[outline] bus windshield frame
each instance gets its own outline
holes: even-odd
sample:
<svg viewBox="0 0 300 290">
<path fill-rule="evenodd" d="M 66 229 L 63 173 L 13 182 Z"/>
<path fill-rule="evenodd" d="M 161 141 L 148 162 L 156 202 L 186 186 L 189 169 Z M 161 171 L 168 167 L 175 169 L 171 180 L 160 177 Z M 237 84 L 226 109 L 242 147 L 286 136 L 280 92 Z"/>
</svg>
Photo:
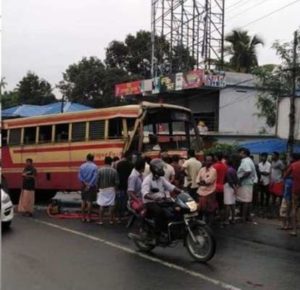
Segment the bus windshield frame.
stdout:
<svg viewBox="0 0 300 290">
<path fill-rule="evenodd" d="M 141 153 L 145 153 L 153 151 L 185 151 L 190 148 L 192 143 L 195 144 L 192 139 L 199 145 L 195 147 L 199 149 L 200 140 L 194 121 L 193 123 L 192 113 L 179 107 L 175 107 L 157 106 L 155 107 L 146 107 L 143 112 L 136 125 L 130 144 L 128 144 L 128 148 L 137 150 Z"/>
</svg>

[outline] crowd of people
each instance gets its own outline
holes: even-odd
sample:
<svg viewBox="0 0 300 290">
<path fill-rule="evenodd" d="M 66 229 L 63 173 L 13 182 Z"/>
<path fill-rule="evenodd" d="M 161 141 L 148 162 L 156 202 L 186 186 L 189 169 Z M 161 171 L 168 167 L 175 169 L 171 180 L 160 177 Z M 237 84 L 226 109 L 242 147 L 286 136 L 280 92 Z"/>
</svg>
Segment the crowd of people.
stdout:
<svg viewBox="0 0 300 290">
<path fill-rule="evenodd" d="M 93 154 L 88 154 L 85 162 L 80 166 L 78 177 L 82 186 L 81 192 L 82 198 L 81 212 L 83 222 L 90 222 L 93 202 L 98 203 L 99 211 L 98 224 L 103 225 L 104 210 L 109 209 L 109 223 L 120 223 L 128 214 L 128 205 L 136 211 L 140 211 L 146 208 L 162 227 L 166 217 L 159 206 L 161 200 L 170 198 L 172 193 L 184 190 L 190 194 L 197 203 L 200 215 L 209 224 L 216 222 L 222 227 L 230 224 L 234 224 L 237 220 L 242 223 L 252 221 L 252 213 L 264 216 L 275 212 L 275 216 L 280 216 L 282 220 L 281 230 L 290 230 L 290 235 L 297 236 L 297 211 L 300 206 L 300 154 L 293 154 L 289 164 L 282 161 L 278 152 L 273 152 L 270 161 L 267 153 L 261 153 L 257 164 L 247 148 L 240 148 L 237 153 L 227 156 L 221 153 L 205 155 L 202 161 L 198 160 L 194 150 L 188 150 L 186 160 L 177 155 L 171 156 L 166 152 L 161 152 L 159 157 L 152 160 L 148 157 L 134 157 L 126 152 L 121 159 L 117 158 L 105 157 L 104 165 L 99 168 L 94 162 Z M 27 159 L 23 174 L 23 185 L 18 208 L 19 212 L 31 216 L 33 212 L 36 170 L 31 159 Z M 162 167 L 164 171 L 158 172 L 157 161 Z"/>
<path fill-rule="evenodd" d="M 89 154 L 85 163 L 80 167 L 79 178 L 82 184 L 82 220 L 90 222 L 91 205 L 95 199 L 99 207 L 99 224 L 103 224 L 103 212 L 105 208 L 109 209 L 109 223 L 120 222 L 126 216 L 128 202 L 134 209 L 139 210 L 146 207 L 155 217 L 159 216 L 158 221 L 164 219 L 163 214 L 158 207 L 155 199 L 148 198 L 154 182 L 159 191 L 164 191 L 165 197 L 175 190 L 186 190 L 198 204 L 199 212 L 208 224 L 218 221 L 221 226 L 233 224 L 238 220 L 242 222 L 252 221 L 251 213 L 256 212 L 268 213 L 270 209 L 277 209 L 276 205 L 279 205 L 278 212 L 282 218 L 282 230 L 291 230 L 290 234 L 295 236 L 297 227 L 296 218 L 300 197 L 300 154 L 294 154 L 290 164 L 286 165 L 280 158 L 278 153 L 274 151 L 270 161 L 266 152 L 259 155 L 260 161 L 256 164 L 248 149 L 240 148 L 237 153 L 227 157 L 223 153 L 214 154 L 206 154 L 202 162 L 197 159 L 194 150 L 188 150 L 186 160 L 178 156 L 171 156 L 166 152 L 161 152 L 159 159 L 163 166 L 163 182 L 156 176 L 151 168 L 152 160 L 148 157 L 141 157 L 132 162 L 130 154 L 124 154 L 122 159 L 106 157 L 104 166 L 99 169 L 93 161 L 93 155 Z M 159 195 L 159 200 L 163 197 Z"/>
</svg>

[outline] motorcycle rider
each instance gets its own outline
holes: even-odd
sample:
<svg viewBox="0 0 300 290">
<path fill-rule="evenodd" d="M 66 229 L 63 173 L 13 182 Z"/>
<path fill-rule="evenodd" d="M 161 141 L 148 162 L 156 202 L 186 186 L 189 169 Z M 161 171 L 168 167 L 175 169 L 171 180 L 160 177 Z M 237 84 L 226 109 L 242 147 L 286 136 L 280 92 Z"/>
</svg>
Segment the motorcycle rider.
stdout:
<svg viewBox="0 0 300 290">
<path fill-rule="evenodd" d="M 155 223 L 156 235 L 166 239 L 165 235 L 167 230 L 169 212 L 168 210 L 172 205 L 169 193 L 174 191 L 179 193 L 182 191 L 173 185 L 165 178 L 164 165 L 161 159 L 153 159 L 150 163 L 150 169 L 151 173 L 145 178 L 142 184 L 142 191 L 143 202 L 150 216 L 154 219 Z"/>
</svg>

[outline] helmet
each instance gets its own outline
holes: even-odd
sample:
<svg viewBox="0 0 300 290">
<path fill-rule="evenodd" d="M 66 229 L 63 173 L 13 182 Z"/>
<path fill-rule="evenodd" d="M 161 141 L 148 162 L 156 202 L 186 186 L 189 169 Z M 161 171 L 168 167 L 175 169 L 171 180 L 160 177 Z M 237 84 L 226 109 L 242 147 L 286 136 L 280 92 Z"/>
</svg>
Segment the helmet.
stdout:
<svg viewBox="0 0 300 290">
<path fill-rule="evenodd" d="M 164 169 L 164 165 L 162 160 L 157 158 L 155 159 L 153 159 L 150 163 L 150 170 L 154 176 L 158 177 L 166 175 L 165 174 Z"/>
</svg>

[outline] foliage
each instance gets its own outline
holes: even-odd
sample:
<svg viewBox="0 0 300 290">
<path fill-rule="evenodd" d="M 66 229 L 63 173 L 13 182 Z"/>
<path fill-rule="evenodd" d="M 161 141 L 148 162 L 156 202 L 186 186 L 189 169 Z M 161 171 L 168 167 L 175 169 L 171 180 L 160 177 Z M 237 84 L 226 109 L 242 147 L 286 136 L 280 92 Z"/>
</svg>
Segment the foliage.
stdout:
<svg viewBox="0 0 300 290">
<path fill-rule="evenodd" d="M 5 91 L 2 93 L 3 88 L 5 88 L 6 84 L 3 77 L 1 83 L 1 98 L 2 108 L 4 109 L 15 106 L 23 104 L 42 105 L 48 104 L 56 101 L 54 94 L 52 92 L 52 88 L 50 84 L 45 79 L 40 79 L 37 75 L 32 72 L 28 72 L 20 81 L 15 89 L 11 91 Z"/>
<path fill-rule="evenodd" d="M 135 75 L 141 78 L 150 78 L 151 74 L 151 32 L 141 30 L 137 32 L 135 36 L 131 34 L 128 34 L 124 42 L 118 41 L 112 41 L 106 50 L 106 55 L 105 64 L 110 68 L 119 68 L 126 71 L 131 75 Z M 181 45 L 177 45 L 171 49 L 168 41 L 162 36 L 155 36 L 155 43 L 156 47 L 155 58 L 158 65 L 158 71 L 162 74 L 168 74 L 172 69 L 172 72 L 184 71 L 187 70 L 192 69 L 196 62 L 194 58 L 190 56 L 189 49 Z"/>
<path fill-rule="evenodd" d="M 105 67 L 101 60 L 96 57 L 92 57 L 88 58 L 84 58 L 77 63 L 70 65 L 67 69 L 63 74 L 63 80 L 58 85 L 62 93 L 69 101 L 74 102 L 78 102 L 87 105 L 93 106 L 98 101 L 102 99 L 103 93 L 103 79 L 105 75 Z"/>
<path fill-rule="evenodd" d="M 215 143 L 212 147 L 204 150 L 204 154 L 211 154 L 215 155 L 219 153 L 221 153 L 227 156 L 235 155 L 239 147 L 236 143 L 232 144 Z"/>
<path fill-rule="evenodd" d="M 106 54 L 105 63 L 108 68 L 118 68 L 123 70 L 131 74 L 141 76 L 148 78 L 150 77 L 151 63 L 151 32 L 141 30 L 137 32 L 135 36 L 130 34 L 125 38 L 124 42 L 120 41 L 112 41 L 106 50 Z M 160 46 L 159 52 L 156 56 L 160 62 L 163 58 L 164 54 L 167 54 L 169 49 L 168 44 L 163 38 L 155 39 Z"/>
<path fill-rule="evenodd" d="M 259 111 L 258 116 L 266 119 L 266 122 L 269 127 L 275 126 L 276 122 L 277 101 L 280 97 L 289 96 L 291 95 L 293 86 L 293 75 L 292 77 L 293 71 L 292 72 L 293 62 L 293 42 L 287 43 L 281 43 L 277 40 L 272 46 L 276 51 L 281 60 L 281 64 L 276 66 L 272 65 L 268 65 L 261 67 L 257 68 L 252 72 L 257 76 L 258 82 L 257 88 L 261 90 L 257 97 L 257 107 Z M 300 71 L 299 66 L 296 72 L 296 76 L 300 77 Z M 300 45 L 298 49 L 300 53 Z M 298 64 L 300 60 L 299 58 Z M 300 42 L 300 36 L 299 39 Z"/>
<path fill-rule="evenodd" d="M 104 63 L 96 57 L 84 58 L 80 61 L 69 66 L 63 74 L 63 79 L 57 86 L 65 97 L 70 101 L 77 102 L 96 107 L 102 107 L 116 105 L 123 101 L 114 97 L 114 90 L 115 84 L 144 78 L 150 78 L 151 63 L 151 33 L 146 31 L 138 31 L 135 36 L 130 34 L 125 38 L 124 42 L 115 40 L 111 42 L 106 50 L 106 57 Z M 188 69 L 194 65 L 195 61 L 190 57 L 189 52 L 186 48 L 177 46 L 173 50 L 174 57 L 172 65 L 172 69 Z M 158 48 L 155 57 L 159 63 L 167 61 L 170 49 L 169 44 L 164 38 L 157 36 L 155 40 Z M 163 69 L 171 69 L 169 62 Z M 187 64 L 182 68 L 182 63 Z"/>
<path fill-rule="evenodd" d="M 173 58 L 172 65 L 172 71 L 175 72 L 187 71 L 193 68 L 196 63 L 196 60 L 191 56 L 190 55 L 189 49 L 181 45 L 178 45 L 173 48 L 173 53 L 172 60 Z"/>
<path fill-rule="evenodd" d="M 45 79 L 40 79 L 37 75 L 32 72 L 28 72 L 26 76 L 25 75 L 19 83 L 18 83 L 16 91 L 19 96 L 19 100 L 20 104 L 43 105 L 56 101 L 54 94 L 52 92 L 52 88 L 50 84 Z"/>
<path fill-rule="evenodd" d="M 16 106 L 20 104 L 19 97 L 19 95 L 17 91 L 6 91 L 2 94 L 1 95 L 1 101 L 2 109 L 5 109 Z"/>
<path fill-rule="evenodd" d="M 94 107 L 103 107 L 113 105 L 116 101 L 114 95 L 114 84 L 131 80 L 131 78 L 125 71 L 120 68 L 107 68 L 99 58 L 95 57 L 91 57 L 89 58 L 84 58 L 77 63 L 70 65 L 63 74 L 63 80 L 58 85 L 58 87 L 67 99 L 72 102 L 77 102 Z"/>
<path fill-rule="evenodd" d="M 0 93 L 2 96 L 2 92 L 5 88 L 7 84 L 5 80 L 5 77 L 2 77 L 0 83 Z"/>
<path fill-rule="evenodd" d="M 258 66 L 258 63 L 256 49 L 257 45 L 261 44 L 263 45 L 264 43 L 262 39 L 256 35 L 252 36 L 254 37 L 249 36 L 247 31 L 239 30 L 234 30 L 225 37 L 225 41 L 229 43 L 225 48 L 225 52 L 227 52 L 231 57 L 229 62 L 232 69 L 238 72 L 250 73 L 253 68 Z"/>
</svg>

